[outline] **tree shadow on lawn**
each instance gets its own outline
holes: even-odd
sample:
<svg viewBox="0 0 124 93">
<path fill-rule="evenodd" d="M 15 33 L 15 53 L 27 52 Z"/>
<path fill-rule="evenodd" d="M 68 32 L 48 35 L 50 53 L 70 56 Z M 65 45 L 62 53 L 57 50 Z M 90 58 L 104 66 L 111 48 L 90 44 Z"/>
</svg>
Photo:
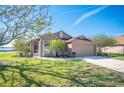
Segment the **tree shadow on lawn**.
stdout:
<svg viewBox="0 0 124 93">
<path fill-rule="evenodd" d="M 50 69 L 46 69 L 45 67 L 43 68 L 44 67 L 39 68 L 39 65 L 35 65 L 35 68 L 34 65 L 28 65 L 23 64 L 19 65 L 15 65 L 17 66 L 12 65 L 8 66 L 3 66 L 5 67 L 0 68 L 0 75 L 3 79 L 6 84 L 6 82 L 10 82 L 11 81 L 7 80 L 5 75 L 4 74 L 5 72 L 4 71 L 7 71 L 12 72 L 10 77 L 11 79 L 12 77 L 10 86 L 14 86 L 14 81 L 15 77 L 14 73 L 19 73 L 21 79 L 22 77 L 25 80 L 26 84 L 22 86 L 27 87 L 29 87 L 33 85 L 35 85 L 39 87 L 43 86 L 44 87 L 52 87 L 57 86 L 52 84 L 51 85 L 41 81 L 42 80 L 37 80 L 29 75 L 30 74 L 25 74 L 25 71 L 34 73 L 38 73 L 38 75 L 48 75 L 62 79 L 65 79 L 69 81 L 73 82 L 73 84 L 69 86 L 112 86 L 110 85 L 106 85 L 104 84 L 93 80 L 93 78 L 97 78 L 101 77 L 101 78 L 105 76 L 106 75 L 96 75 L 90 72 L 91 70 L 92 72 L 93 67 L 91 68 L 86 69 L 82 71 L 83 70 L 73 70 L 68 73 L 69 74 L 65 74 L 55 71 L 54 71 Z M 82 77 L 86 77 L 87 79 L 88 80 L 83 80 L 79 79 Z M 79 69 L 81 68 L 76 68 Z M 36 75 L 35 77 L 37 77 Z M 3 71 L 3 74 L 2 72 Z"/>
<path fill-rule="evenodd" d="M 11 82 L 11 84 L 10 85 L 12 88 L 14 85 L 14 83 L 15 79 L 16 79 L 14 74 L 16 73 L 20 73 L 18 74 L 22 77 L 19 79 L 23 78 L 25 78 L 23 79 L 27 82 L 26 83 L 23 87 L 29 87 L 34 84 L 35 85 L 40 87 L 41 86 L 51 87 L 51 85 L 45 84 L 43 82 L 34 80 L 34 79 L 29 77 L 28 75 L 24 74 L 24 71 L 29 71 L 31 70 L 27 70 L 30 68 L 26 69 L 27 68 L 23 67 L 25 65 L 21 65 L 19 66 L 3 66 L 0 70 L 0 75 L 4 81 L 4 83 Z M 6 74 L 5 76 L 4 72 L 2 74 L 2 70 L 3 71 L 7 71 L 12 72 L 10 76 L 11 77 L 6 77 Z M 6 78 L 10 78 L 11 78 L 11 81 L 10 80 L 10 79 L 9 80 Z M 12 70 L 9 70 L 10 69 Z"/>
<path fill-rule="evenodd" d="M 56 87 L 54 85 L 46 84 L 45 84 L 39 80 L 40 81 L 33 79 L 35 78 L 32 78 L 25 74 L 24 72 L 27 71 L 35 73 L 38 73 L 40 75 L 51 75 L 51 76 L 63 79 L 66 79 L 73 82 L 79 84 L 77 85 L 85 86 L 85 84 L 79 80 L 76 79 L 76 75 L 73 75 L 65 76 L 65 74 L 63 74 L 50 70 L 45 69 L 45 68 L 40 70 L 39 72 L 39 68 L 35 68 L 30 65 L 31 66 L 20 65 L 22 66 L 6 66 L 12 69 L 14 69 L 18 70 L 21 77 L 24 78 L 27 83 L 25 86 L 30 86 L 34 84 L 35 84 L 35 85 L 40 87 L 41 86 L 52 87 Z M 4 80 L 6 80 L 5 78 Z"/>
</svg>

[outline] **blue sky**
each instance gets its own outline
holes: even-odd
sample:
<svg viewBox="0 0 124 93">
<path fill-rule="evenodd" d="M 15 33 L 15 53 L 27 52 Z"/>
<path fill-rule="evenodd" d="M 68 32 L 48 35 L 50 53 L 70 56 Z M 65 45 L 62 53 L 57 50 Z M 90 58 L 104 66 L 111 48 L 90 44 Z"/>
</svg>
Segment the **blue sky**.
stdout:
<svg viewBox="0 0 124 93">
<path fill-rule="evenodd" d="M 82 34 L 89 37 L 92 35 L 103 33 L 114 36 L 118 36 L 124 34 L 124 6 L 90 6 L 84 5 L 78 6 L 74 6 L 68 5 L 70 6 L 51 6 L 50 9 L 50 14 L 52 15 L 53 19 L 54 26 L 53 27 L 52 32 L 56 32 L 57 31 L 62 30 L 73 36 L 77 36 Z"/>
<path fill-rule="evenodd" d="M 68 5 L 64 6 L 50 6 L 49 13 L 50 11 L 50 14 L 53 18 L 53 22 L 54 24 L 52 28 L 51 32 L 56 32 L 62 30 L 73 36 L 84 35 L 88 37 L 92 36 L 93 35 L 100 34 L 102 33 L 114 36 L 119 36 L 124 34 L 124 6 L 93 6 L 85 5 L 77 6 Z M 11 44 L 7 45 L 5 46 L 11 46 Z"/>
</svg>

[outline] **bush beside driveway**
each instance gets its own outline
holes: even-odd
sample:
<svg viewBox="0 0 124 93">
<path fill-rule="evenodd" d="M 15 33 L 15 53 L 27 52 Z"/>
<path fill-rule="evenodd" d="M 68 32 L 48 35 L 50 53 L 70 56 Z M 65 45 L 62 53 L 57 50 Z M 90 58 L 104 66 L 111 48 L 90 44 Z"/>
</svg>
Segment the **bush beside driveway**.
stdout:
<svg viewBox="0 0 124 93">
<path fill-rule="evenodd" d="M 24 86 L 28 87 L 35 86 L 41 87 L 45 86 L 49 87 L 53 86 L 58 87 L 58 86 L 67 87 L 78 86 L 93 87 L 118 86 L 124 86 L 124 74 L 119 72 L 115 71 L 105 68 L 88 63 L 82 60 L 83 61 L 75 60 L 67 60 L 63 61 L 57 60 L 45 60 L 34 58 L 19 58 L 11 57 L 15 55 L 15 53 L 11 53 L 9 54 L 1 54 L 0 56 L 0 60 L 11 61 L 9 62 L 14 62 L 14 64 L 12 64 L 5 66 L 0 67 L 0 86 L 4 86 L 5 87 L 9 86 L 13 87 Z"/>
</svg>

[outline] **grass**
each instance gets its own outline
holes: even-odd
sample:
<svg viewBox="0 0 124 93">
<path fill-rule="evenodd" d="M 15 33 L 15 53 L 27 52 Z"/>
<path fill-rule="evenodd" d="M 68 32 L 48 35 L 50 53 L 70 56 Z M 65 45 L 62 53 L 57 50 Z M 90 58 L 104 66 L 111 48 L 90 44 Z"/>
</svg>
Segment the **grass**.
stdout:
<svg viewBox="0 0 124 93">
<path fill-rule="evenodd" d="M 124 86 L 124 74 L 109 69 L 103 68 L 83 61 L 75 60 L 77 61 L 72 60 L 68 61 L 56 61 L 42 60 L 34 58 L 17 58 L 11 57 L 15 55 L 15 53 L 10 53 L 8 54 L 1 54 L 0 56 L 0 60 L 5 61 L 13 62 L 15 63 L 8 66 L 1 66 L 0 69 L 0 86 L 3 87 L 11 86 L 12 87 L 22 87 L 20 86 L 27 87 L 42 86 L 46 86 L 51 87 L 49 86 L 56 87 L 60 87 L 58 86 L 67 87 L 81 86 L 90 87 L 95 87 L 120 86 Z"/>
<path fill-rule="evenodd" d="M 121 60 L 124 60 L 124 54 L 110 54 L 113 58 Z"/>
</svg>

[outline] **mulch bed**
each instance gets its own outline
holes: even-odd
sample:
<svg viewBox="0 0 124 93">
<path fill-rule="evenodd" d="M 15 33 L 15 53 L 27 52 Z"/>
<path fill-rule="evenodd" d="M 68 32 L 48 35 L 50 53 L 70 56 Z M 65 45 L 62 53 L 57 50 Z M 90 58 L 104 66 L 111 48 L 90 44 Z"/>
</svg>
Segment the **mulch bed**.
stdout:
<svg viewBox="0 0 124 93">
<path fill-rule="evenodd" d="M 33 58 L 30 56 L 26 57 L 24 56 L 20 57 L 19 55 L 16 55 L 11 57 L 18 58 Z"/>
</svg>

